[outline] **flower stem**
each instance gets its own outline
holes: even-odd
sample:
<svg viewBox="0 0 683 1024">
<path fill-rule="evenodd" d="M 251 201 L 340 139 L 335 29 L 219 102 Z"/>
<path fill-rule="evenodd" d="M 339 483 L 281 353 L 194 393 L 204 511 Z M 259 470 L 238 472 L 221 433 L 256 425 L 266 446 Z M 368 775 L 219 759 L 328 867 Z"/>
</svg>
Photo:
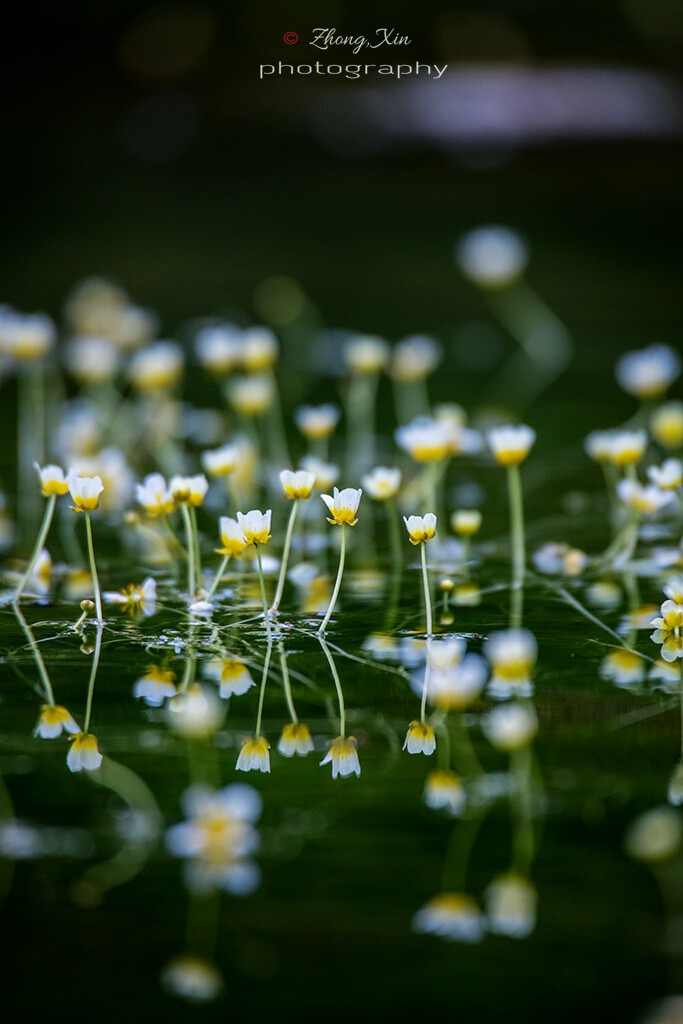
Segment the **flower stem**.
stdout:
<svg viewBox="0 0 683 1024">
<path fill-rule="evenodd" d="M 272 650 L 272 639 L 269 635 L 269 639 L 264 664 L 260 690 L 256 724 L 255 727 L 255 735 L 257 739 L 260 736 L 265 692 Z"/>
<path fill-rule="evenodd" d="M 525 543 L 523 501 L 519 465 L 514 464 L 507 467 L 507 475 L 510 515 L 512 563 L 512 586 L 519 590 L 523 585 L 525 570 Z"/>
<path fill-rule="evenodd" d="M 421 561 L 424 596 L 426 617 L 427 635 L 430 638 L 433 634 L 432 611 L 431 597 L 426 558 L 426 542 L 422 541 L 420 545 L 421 551 Z"/>
<path fill-rule="evenodd" d="M 426 704 L 428 689 L 430 670 L 431 638 L 427 638 L 427 643 L 426 652 L 425 671 L 423 680 L 421 700 L 420 721 L 424 726 L 426 715 Z"/>
<path fill-rule="evenodd" d="M 95 560 L 90 512 L 85 510 L 86 534 L 89 559 L 93 583 L 98 625 L 103 623 L 103 619 L 101 595 L 98 575 Z"/>
<path fill-rule="evenodd" d="M 283 687 L 288 708 L 291 720 L 294 724 L 298 724 L 298 718 L 293 701 L 291 690 L 291 683 L 286 654 L 282 641 L 278 641 L 278 646 L 283 683 Z"/>
<path fill-rule="evenodd" d="M 195 576 L 196 584 L 199 588 L 202 583 L 201 553 L 200 546 L 196 510 L 194 506 L 189 507 L 190 520 L 192 525 L 192 554 L 195 564 Z"/>
<path fill-rule="evenodd" d="M 293 503 L 288 522 L 278 582 L 276 592 L 270 611 L 274 613 L 278 611 L 284 588 L 292 538 L 299 505 L 299 499 L 295 499 Z"/>
<path fill-rule="evenodd" d="M 96 643 L 91 671 L 89 681 L 86 708 L 83 732 L 87 734 L 89 731 L 91 717 L 95 680 L 97 673 L 100 657 L 102 638 L 102 623 L 100 622 L 97 626 Z"/>
<path fill-rule="evenodd" d="M 192 523 L 188 507 L 184 504 L 180 504 L 180 508 L 184 523 L 185 528 L 188 571 L 188 591 L 190 602 L 194 601 L 196 590 L 195 563 L 193 544 L 193 538 Z"/>
<path fill-rule="evenodd" d="M 23 593 L 34 570 L 44 546 L 51 524 L 54 512 L 56 501 L 56 494 L 51 494 L 47 501 L 40 531 L 25 573 L 17 588 L 13 600 L 15 603 L 19 601 Z"/>
<path fill-rule="evenodd" d="M 340 736 L 344 740 L 346 731 L 346 715 L 344 698 L 340 680 L 336 666 L 330 650 L 323 637 L 319 635 L 319 640 L 330 666 L 337 693 L 339 710 L 340 724 Z"/>
<path fill-rule="evenodd" d="M 341 523 L 341 540 L 339 564 L 337 575 L 333 591 L 326 614 L 317 632 L 318 636 L 323 636 L 334 609 L 338 596 L 341 584 L 345 561 L 346 549 L 346 523 Z"/>
<path fill-rule="evenodd" d="M 269 644 L 272 640 L 272 632 L 269 612 L 265 588 L 265 582 L 263 572 L 260 545 L 255 544 L 258 568 L 259 581 L 266 628 Z"/>
<path fill-rule="evenodd" d="M 210 602 L 222 578 L 226 568 L 230 560 L 231 555 L 225 555 L 222 560 L 212 584 L 206 596 L 206 601 Z"/>
<path fill-rule="evenodd" d="M 51 707 L 55 707 L 55 701 L 54 694 L 49 676 L 41 653 L 32 631 L 19 608 L 18 604 L 13 604 L 13 610 L 30 644 L 43 685 L 47 702 Z"/>
</svg>

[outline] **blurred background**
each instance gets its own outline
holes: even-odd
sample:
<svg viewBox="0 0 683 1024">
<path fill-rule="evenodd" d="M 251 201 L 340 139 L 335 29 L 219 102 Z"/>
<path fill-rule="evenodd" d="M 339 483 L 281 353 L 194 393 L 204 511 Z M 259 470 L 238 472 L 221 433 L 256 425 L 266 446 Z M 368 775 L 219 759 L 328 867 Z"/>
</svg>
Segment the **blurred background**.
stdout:
<svg viewBox="0 0 683 1024">
<path fill-rule="evenodd" d="M 36 14 L 10 3 L 5 47 L 4 158 L 0 164 L 3 242 L 0 254 L 0 302 L 59 317 L 69 290 L 84 277 L 101 274 L 121 284 L 139 305 L 157 310 L 162 337 L 175 337 L 196 317 L 220 316 L 273 325 L 283 338 L 283 363 L 302 373 L 300 340 L 322 329 L 369 332 L 395 340 L 416 332 L 439 337 L 447 356 L 433 397 L 471 405 L 514 344 L 452 259 L 458 237 L 483 223 L 505 224 L 520 234 L 529 248 L 528 282 L 572 333 L 574 360 L 543 396 L 559 432 L 583 413 L 581 429 L 604 425 L 632 407 L 613 385 L 612 366 L 618 353 L 657 341 L 679 344 L 683 95 L 678 75 L 683 37 L 681 0 L 448 0 L 344 0 L 158 4 L 105 0 L 97 5 L 63 4 Z M 382 25 L 412 38 L 411 46 L 381 50 L 384 61 L 449 64 L 441 79 L 281 75 L 258 80 L 261 62 L 364 62 L 343 46 L 324 53 L 309 46 L 314 27 L 334 27 L 339 34 L 370 35 Z M 300 43 L 288 47 L 281 37 L 296 30 Z"/>
</svg>

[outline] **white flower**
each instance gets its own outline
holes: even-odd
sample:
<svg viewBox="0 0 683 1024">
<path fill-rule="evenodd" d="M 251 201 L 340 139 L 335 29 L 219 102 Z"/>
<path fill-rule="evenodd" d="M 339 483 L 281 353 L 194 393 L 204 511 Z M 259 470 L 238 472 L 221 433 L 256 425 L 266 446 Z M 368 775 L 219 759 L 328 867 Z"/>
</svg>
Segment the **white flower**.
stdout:
<svg viewBox="0 0 683 1024">
<path fill-rule="evenodd" d="M 322 459 L 312 455 L 304 456 L 300 461 L 300 465 L 301 469 L 311 472 L 315 475 L 316 481 L 316 487 L 320 489 L 328 489 L 334 485 L 338 479 L 340 474 L 340 469 L 338 465 L 324 462 Z"/>
<path fill-rule="evenodd" d="M 532 691 L 530 676 L 536 661 L 537 647 L 535 638 L 529 630 L 520 628 L 513 628 L 492 633 L 482 648 L 492 667 L 493 672 L 488 688 L 489 694 L 498 699 L 506 699 L 512 696 L 530 696 Z"/>
<path fill-rule="evenodd" d="M 331 518 L 328 517 L 328 522 L 338 525 L 348 524 L 353 527 L 357 522 L 357 513 L 362 494 L 362 489 L 345 488 L 341 491 L 334 487 L 333 496 L 322 493 L 321 497 L 331 513 Z"/>
<path fill-rule="evenodd" d="M 662 463 L 661 466 L 649 466 L 647 469 L 647 474 L 651 482 L 658 488 L 665 491 L 678 489 L 683 483 L 683 462 L 677 458 L 669 458 Z"/>
<path fill-rule="evenodd" d="M 481 511 L 477 509 L 461 509 L 453 512 L 450 519 L 451 525 L 455 533 L 461 536 L 471 536 L 477 533 L 481 527 L 482 517 Z"/>
<path fill-rule="evenodd" d="M 525 270 L 529 257 L 527 246 L 516 232 L 505 226 L 497 225 L 485 225 L 467 232 L 458 242 L 455 251 L 455 259 L 462 273 L 479 286 L 495 288 L 506 286 L 519 277 Z"/>
<path fill-rule="evenodd" d="M 609 432 L 608 445 L 608 461 L 621 468 L 628 465 L 634 465 L 642 459 L 647 446 L 647 433 L 643 430 L 617 430 Z"/>
<path fill-rule="evenodd" d="M 223 977 L 215 966 L 202 958 L 188 954 L 172 958 L 161 971 L 161 983 L 168 993 L 194 1003 L 205 1003 L 216 999 L 224 987 Z"/>
<path fill-rule="evenodd" d="M 42 705 L 40 716 L 33 735 L 45 739 L 50 739 L 58 737 L 64 732 L 71 734 L 80 733 L 80 727 L 68 710 L 64 706 L 54 705 Z"/>
<path fill-rule="evenodd" d="M 409 536 L 410 543 L 414 545 L 430 540 L 435 536 L 437 519 L 435 513 L 428 513 L 423 516 L 412 515 L 408 517 L 403 517 Z"/>
<path fill-rule="evenodd" d="M 118 369 L 120 361 L 120 353 L 113 341 L 105 337 L 75 337 L 69 341 L 66 351 L 66 363 L 68 371 L 79 383 L 87 386 L 100 384 L 113 379 Z"/>
<path fill-rule="evenodd" d="M 262 326 L 256 326 L 245 329 L 242 333 L 242 350 L 241 359 L 243 367 L 250 373 L 257 373 L 271 368 L 277 359 L 279 346 L 276 336 L 269 328 Z"/>
<path fill-rule="evenodd" d="M 39 476 L 42 494 L 46 497 L 53 495 L 63 495 L 67 493 L 69 486 L 63 470 L 60 466 L 50 464 L 40 468 L 38 463 L 34 461 L 33 466 Z"/>
<path fill-rule="evenodd" d="M 460 815 L 464 809 L 467 801 L 466 793 L 461 780 L 455 773 L 449 770 L 436 770 L 428 774 L 425 784 L 423 794 L 423 802 L 430 808 L 436 810 L 446 810 L 451 816 L 456 817 Z"/>
<path fill-rule="evenodd" d="M 241 356 L 241 331 L 234 325 L 226 323 L 202 328 L 195 337 L 195 349 L 199 360 L 204 368 L 217 375 L 226 374 L 238 364 Z"/>
<path fill-rule="evenodd" d="M 189 686 L 186 691 L 177 694 L 165 704 L 166 719 L 172 730 L 179 735 L 186 737 L 200 739 L 212 736 L 216 733 L 224 718 L 224 708 L 218 697 L 212 690 L 196 683 Z"/>
<path fill-rule="evenodd" d="M 683 604 L 683 577 L 674 576 L 669 578 L 663 589 L 665 596 L 677 604 Z"/>
<path fill-rule="evenodd" d="M 328 437 L 333 431 L 339 421 L 341 413 L 338 407 L 330 403 L 318 406 L 302 405 L 294 412 L 294 420 L 298 428 L 307 439 L 318 439 Z"/>
<path fill-rule="evenodd" d="M 654 485 L 642 485 L 630 479 L 621 479 L 617 485 L 617 493 L 620 501 L 643 515 L 650 515 L 655 514 L 675 499 L 672 491 L 663 491 Z"/>
<path fill-rule="evenodd" d="M 92 734 L 87 734 L 79 731 L 70 736 L 71 745 L 67 757 L 67 764 L 71 772 L 78 772 L 82 770 L 92 771 L 99 768 L 104 757 L 99 751 L 96 737 Z"/>
<path fill-rule="evenodd" d="M 400 487 L 402 475 L 400 469 L 380 466 L 374 468 L 361 479 L 364 488 L 373 500 L 386 500 L 395 496 Z"/>
<path fill-rule="evenodd" d="M 206 495 L 209 486 L 206 478 L 202 473 L 191 477 L 178 475 L 171 478 L 169 485 L 169 489 L 173 497 L 176 502 L 196 507 L 201 505 Z"/>
<path fill-rule="evenodd" d="M 219 477 L 227 475 L 235 471 L 243 457 L 241 446 L 237 443 L 225 444 L 217 449 L 204 451 L 201 456 L 201 461 L 205 470 L 213 476 Z"/>
<path fill-rule="evenodd" d="M 290 500 L 305 499 L 309 498 L 316 480 L 314 473 L 303 470 L 295 472 L 288 470 L 283 470 L 280 474 L 280 479 L 285 498 Z"/>
<path fill-rule="evenodd" d="M 291 757 L 295 755 L 301 756 L 305 756 L 314 749 L 314 745 L 308 725 L 297 721 L 284 724 L 278 744 L 278 750 L 284 757 Z"/>
<path fill-rule="evenodd" d="M 619 358 L 615 369 L 617 381 L 623 390 L 632 395 L 641 399 L 657 397 L 663 394 L 674 380 L 679 376 L 681 369 L 681 360 L 677 353 L 666 344 L 653 344 L 643 349 L 629 352 Z"/>
<path fill-rule="evenodd" d="M 538 720 L 533 707 L 517 703 L 505 703 L 494 708 L 482 717 L 481 724 L 484 733 L 491 744 L 497 749 L 508 752 L 516 751 L 531 742 L 538 729 Z"/>
<path fill-rule="evenodd" d="M 160 707 L 166 699 L 175 696 L 176 692 L 175 679 L 175 672 L 152 664 L 144 675 L 136 680 L 133 687 L 133 694 L 135 698 L 142 698 L 148 706 Z"/>
<path fill-rule="evenodd" d="M 504 935 L 514 938 L 526 938 L 534 929 L 536 921 L 537 892 L 528 880 L 512 872 L 494 878 L 486 890 L 484 895 L 488 929 L 491 933 Z"/>
<path fill-rule="evenodd" d="M 443 892 L 434 897 L 415 914 L 412 921 L 412 927 L 415 932 L 433 934 L 452 941 L 475 943 L 481 941 L 485 935 L 484 918 L 475 900 L 466 894 L 451 892 Z"/>
<path fill-rule="evenodd" d="M 650 428 L 655 439 L 663 446 L 670 449 L 679 449 L 683 443 L 683 402 L 677 401 L 669 401 L 660 406 L 653 414 L 650 421 Z"/>
<path fill-rule="evenodd" d="M 419 335 L 414 335 L 405 338 L 397 343 L 392 354 L 391 372 L 395 379 L 403 381 L 410 381 L 423 379 L 435 370 L 441 358 L 442 352 L 441 347 L 437 341 L 431 337 Z"/>
<path fill-rule="evenodd" d="M 616 649 L 604 657 L 600 667 L 600 675 L 604 678 L 610 680 L 619 687 L 627 687 L 640 682 L 645 678 L 646 665 L 644 660 L 637 652 L 624 649 Z"/>
<path fill-rule="evenodd" d="M 241 750 L 236 763 L 236 769 L 244 771 L 256 770 L 265 773 L 270 772 L 270 757 L 269 752 L 270 744 L 264 736 L 248 736 L 242 742 Z"/>
<path fill-rule="evenodd" d="M 396 429 L 395 434 L 396 442 L 403 450 L 407 451 L 414 460 L 421 463 L 440 460 L 452 453 L 452 437 L 448 425 L 430 417 L 417 417 L 408 424 Z"/>
<path fill-rule="evenodd" d="M 184 352 L 178 344 L 172 341 L 157 341 L 136 352 L 132 358 L 128 368 L 128 374 L 133 387 L 143 392 L 162 391 L 172 387 L 181 376 L 184 364 Z"/>
<path fill-rule="evenodd" d="M 137 483 L 135 487 L 136 500 L 151 517 L 168 514 L 174 510 L 175 506 L 173 495 L 166 482 L 165 478 L 159 473 L 153 473 L 146 476 L 142 483 Z"/>
<path fill-rule="evenodd" d="M 390 348 L 387 342 L 379 336 L 359 335 L 350 338 L 345 342 L 343 352 L 346 363 L 350 371 L 357 374 L 377 374 L 386 367 L 390 356 Z"/>
<path fill-rule="evenodd" d="M 56 331 L 53 321 L 44 314 L 23 314 L 3 307 L 0 311 L 0 355 L 4 355 L 18 362 L 32 362 L 42 358 L 53 348 L 56 340 Z"/>
<path fill-rule="evenodd" d="M 226 700 L 232 696 L 240 696 L 247 692 L 250 688 L 256 685 L 246 665 L 237 658 L 224 657 L 211 659 L 205 666 L 205 675 L 219 683 L 219 696 Z"/>
<path fill-rule="evenodd" d="M 81 477 L 74 471 L 70 471 L 67 475 L 67 482 L 70 494 L 74 503 L 73 510 L 89 512 L 98 508 L 99 504 L 99 495 L 105 490 L 100 475 L 92 477 Z"/>
<path fill-rule="evenodd" d="M 270 539 L 271 522 L 272 510 L 269 509 L 264 513 L 259 510 L 251 510 L 245 514 L 241 512 L 237 512 L 237 520 L 240 527 L 248 544 L 266 544 Z"/>
<path fill-rule="evenodd" d="M 458 663 L 442 669 L 430 669 L 427 679 L 427 699 L 434 705 L 445 710 L 461 710 L 471 705 L 481 694 L 486 680 L 487 668 L 485 660 L 478 654 L 469 653 Z M 417 684 L 413 684 L 417 690 Z"/>
<path fill-rule="evenodd" d="M 361 772 L 356 746 L 357 741 L 354 736 L 346 737 L 339 736 L 331 742 L 327 753 L 320 763 L 321 766 L 331 762 L 333 780 L 339 776 L 345 777 L 354 774 L 359 777 Z"/>
<path fill-rule="evenodd" d="M 431 755 L 436 748 L 436 742 L 434 730 L 431 726 L 425 723 L 415 720 L 410 723 L 404 742 L 402 749 L 407 750 L 409 754 L 422 753 L 426 755 Z"/>
<path fill-rule="evenodd" d="M 222 547 L 217 549 L 218 553 L 231 557 L 238 556 L 244 552 L 251 542 L 247 540 L 241 527 L 237 521 L 233 518 L 224 516 L 219 519 L 219 530 Z"/>
<path fill-rule="evenodd" d="M 519 464 L 525 459 L 536 439 L 535 431 L 526 425 L 492 427 L 487 433 L 487 442 L 494 457 L 500 465 L 506 466 Z"/>
<path fill-rule="evenodd" d="M 271 376 L 251 375 L 235 379 L 229 382 L 227 397 L 232 407 L 241 415 L 249 417 L 260 416 L 270 407 L 275 394 L 273 381 Z"/>
</svg>

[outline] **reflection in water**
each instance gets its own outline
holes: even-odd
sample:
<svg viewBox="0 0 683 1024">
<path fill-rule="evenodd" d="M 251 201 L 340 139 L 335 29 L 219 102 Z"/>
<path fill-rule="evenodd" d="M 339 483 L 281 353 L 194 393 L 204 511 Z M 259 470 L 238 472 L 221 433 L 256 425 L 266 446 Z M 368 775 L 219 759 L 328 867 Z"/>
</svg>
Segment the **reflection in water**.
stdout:
<svg viewBox="0 0 683 1024">
<path fill-rule="evenodd" d="M 276 375 L 278 342 L 270 329 L 221 325 L 218 356 L 198 345 L 199 361 L 225 409 L 200 409 L 179 400 L 186 355 L 181 345 L 142 337 L 120 383 L 113 371 L 64 405 L 54 456 L 82 476 L 48 465 L 39 472 L 47 510 L 28 561 L 7 567 L 0 625 L 5 676 L 0 798 L 1 891 L 29 910 L 29 930 L 56 892 L 99 923 L 115 910 L 127 939 L 147 941 L 138 904 L 159 924 L 157 970 L 164 990 L 194 1003 L 251 991 L 270 971 L 313 990 L 307 1007 L 331 998 L 327 961 L 345 981 L 370 962 L 384 1004 L 380 964 L 391 963 L 391 990 L 402 989 L 395 965 L 410 964 L 437 1008 L 455 1010 L 454 991 L 470 973 L 480 1000 L 511 958 L 496 945 L 522 939 L 518 970 L 539 983 L 545 1019 L 553 1016 L 554 985 L 587 1004 L 604 978 L 593 964 L 608 956 L 621 985 L 625 964 L 636 963 L 644 978 L 654 946 L 643 925 L 630 947 L 623 918 L 649 907 L 644 875 L 652 875 L 666 919 L 661 951 L 672 967 L 664 994 L 682 991 L 683 589 L 681 578 L 680 437 L 662 463 L 661 401 L 677 373 L 677 361 L 642 352 L 619 377 L 638 408 L 624 427 L 591 435 L 585 451 L 601 468 L 599 495 L 574 494 L 562 530 L 605 527 L 595 548 L 546 538 L 547 520 L 529 521 L 528 480 L 551 487 L 553 470 L 531 465 L 547 440 L 506 412 L 470 415 L 453 401 L 432 406 L 427 382 L 446 355 L 437 340 L 413 334 L 391 347 L 381 339 L 356 337 L 345 351 L 340 397 L 348 422 L 333 410 L 297 416 L 308 451 L 300 468 L 291 468 Z M 521 281 L 521 265 L 502 275 L 487 249 L 482 287 L 523 346 L 531 391 L 548 385 L 569 349 L 560 325 Z M 376 433 L 380 384 L 396 402 L 398 426 Z M 67 863 L 43 900 L 39 869 L 47 859 Z M 85 521 L 84 539 L 60 501 L 66 486 Z M 567 977 L 549 968 L 547 949 L 567 951 Z M 106 302 L 117 325 L 129 305 L 117 290 Z M 13 863 L 22 860 L 38 869 L 28 882 Z M 102 573 L 108 618 L 103 621 L 98 571 Z M 48 542 L 68 558 L 63 565 L 44 548 Z M 120 536 L 133 564 L 120 565 Z M 527 559 L 532 532 L 540 544 Z"/>
</svg>

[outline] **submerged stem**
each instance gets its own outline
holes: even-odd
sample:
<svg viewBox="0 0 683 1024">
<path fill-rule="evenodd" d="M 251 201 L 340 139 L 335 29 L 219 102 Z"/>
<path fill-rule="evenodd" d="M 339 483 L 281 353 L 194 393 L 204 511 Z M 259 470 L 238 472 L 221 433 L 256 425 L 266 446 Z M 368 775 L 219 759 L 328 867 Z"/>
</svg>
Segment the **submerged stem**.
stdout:
<svg viewBox="0 0 683 1024">
<path fill-rule="evenodd" d="M 337 693 L 339 710 L 340 724 L 340 736 L 344 740 L 346 731 L 346 715 L 344 698 L 340 680 L 334 659 L 324 637 L 319 636 L 319 640 L 328 661 L 333 677 Z"/>
<path fill-rule="evenodd" d="M 96 643 L 88 687 L 88 691 L 83 732 L 87 734 L 89 731 L 92 709 L 95 679 L 97 674 L 100 656 L 103 630 L 101 621 L 97 626 Z"/>
</svg>

